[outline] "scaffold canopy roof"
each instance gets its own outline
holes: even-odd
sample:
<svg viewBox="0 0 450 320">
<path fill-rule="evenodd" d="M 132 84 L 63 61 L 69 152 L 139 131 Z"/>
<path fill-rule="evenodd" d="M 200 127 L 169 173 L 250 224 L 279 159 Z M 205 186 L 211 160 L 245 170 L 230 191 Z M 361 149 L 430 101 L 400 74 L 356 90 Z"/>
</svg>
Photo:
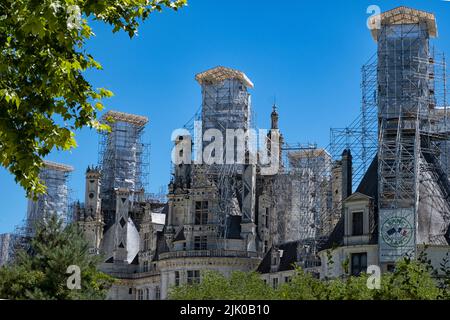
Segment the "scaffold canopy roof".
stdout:
<svg viewBox="0 0 450 320">
<path fill-rule="evenodd" d="M 71 166 L 67 165 L 50 161 L 46 160 L 44 162 L 44 167 L 48 169 L 53 170 L 65 172 L 71 172 L 75 169 Z"/>
<path fill-rule="evenodd" d="M 109 119 L 120 122 L 124 122 L 129 123 L 136 126 L 141 127 L 145 126 L 148 122 L 149 121 L 147 117 L 143 116 L 125 113 L 111 110 L 107 112 L 107 113 L 103 115 L 102 120 L 104 122 L 109 122 Z"/>
<path fill-rule="evenodd" d="M 236 79 L 241 81 L 248 87 L 253 88 L 254 86 L 250 79 L 241 71 L 221 66 L 216 67 L 203 72 L 196 75 L 195 79 L 200 85 L 207 84 L 216 84 L 228 79 Z"/>
<path fill-rule="evenodd" d="M 317 149 L 307 149 L 291 151 L 289 153 L 289 157 L 292 159 L 301 159 L 319 157 L 323 156 L 326 157 L 331 157 L 331 156 L 325 149 L 319 148 L 315 148 Z"/>
<path fill-rule="evenodd" d="M 372 17 L 369 22 L 372 27 L 371 30 L 372 36 L 376 42 L 378 39 L 378 30 L 376 27 L 378 19 L 381 19 L 381 25 L 396 25 L 409 24 L 426 23 L 430 37 L 437 37 L 437 26 L 435 16 L 434 14 L 427 12 L 406 7 L 406 6 L 399 7 Z"/>
</svg>

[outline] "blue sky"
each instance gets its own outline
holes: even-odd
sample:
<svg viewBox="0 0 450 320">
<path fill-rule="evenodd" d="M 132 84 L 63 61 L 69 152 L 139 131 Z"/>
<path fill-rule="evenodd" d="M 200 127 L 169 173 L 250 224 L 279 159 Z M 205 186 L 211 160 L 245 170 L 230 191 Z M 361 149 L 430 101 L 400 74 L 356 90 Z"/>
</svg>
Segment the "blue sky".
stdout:
<svg viewBox="0 0 450 320">
<path fill-rule="evenodd" d="M 182 127 L 193 115 L 201 104 L 200 86 L 194 80 L 195 74 L 218 65 L 236 68 L 245 72 L 256 86 L 251 92 L 258 127 L 267 129 L 274 95 L 279 107 L 281 129 L 289 143 L 317 143 L 322 146 L 329 145 L 329 127 L 344 127 L 358 115 L 360 107 L 360 68 L 375 52 L 376 46 L 366 26 L 368 5 L 376 4 L 384 11 L 403 5 L 436 13 L 440 38 L 434 41 L 437 48 L 450 54 L 450 3 L 438 0 L 406 1 L 384 0 L 306 1 L 300 0 L 285 2 L 262 0 L 190 0 L 189 6 L 176 13 L 168 11 L 155 15 L 140 28 L 138 37 L 131 40 L 124 33 L 112 34 L 109 26 L 96 23 L 92 25 L 97 36 L 89 42 L 89 50 L 104 67 L 102 71 L 88 72 L 87 77 L 97 87 L 105 87 L 115 92 L 115 97 L 106 101 L 107 109 L 146 115 L 150 120 L 144 140 L 151 143 L 150 192 L 156 191 L 170 180 L 171 133 L 174 129 Z M 72 199 L 84 200 L 84 173 L 87 166 L 98 162 L 98 140 L 96 132 L 87 129 L 77 133 L 78 148 L 69 153 L 52 153 L 47 159 L 72 165 L 76 168 L 69 181 Z M 25 217 L 27 201 L 24 193 L 5 169 L 0 169 L 0 201 L 2 205 L 0 213 L 0 233 L 11 231 Z"/>
</svg>

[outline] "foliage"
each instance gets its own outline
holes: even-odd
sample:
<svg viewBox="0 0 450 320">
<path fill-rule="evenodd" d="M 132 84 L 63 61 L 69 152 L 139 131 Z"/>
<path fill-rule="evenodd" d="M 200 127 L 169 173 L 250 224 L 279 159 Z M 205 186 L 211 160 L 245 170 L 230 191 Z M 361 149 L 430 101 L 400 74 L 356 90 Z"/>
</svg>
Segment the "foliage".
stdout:
<svg viewBox="0 0 450 320">
<path fill-rule="evenodd" d="M 436 279 L 432 277 L 432 273 L 426 264 L 417 260 L 412 260 L 408 258 L 404 258 L 397 263 L 394 272 L 384 276 L 381 283 L 381 290 L 375 291 L 374 294 L 374 298 L 378 299 L 399 300 L 428 300 L 439 299 L 441 291 L 438 287 Z"/>
<path fill-rule="evenodd" d="M 39 182 L 38 174 L 43 164 L 42 159 L 54 149 L 61 150 L 68 150 L 76 146 L 74 131 L 86 127 L 107 131 L 108 126 L 98 123 L 97 113 L 103 109 L 102 98 L 112 97 L 112 92 L 102 88 L 96 89 L 84 78 L 83 73 L 89 69 L 101 69 L 101 65 L 85 49 L 86 40 L 95 35 L 89 25 L 89 21 L 96 20 L 104 22 L 112 26 L 114 32 L 121 30 L 127 32 L 131 39 L 136 34 L 140 21 L 146 20 L 152 12 L 159 11 L 166 7 L 175 10 L 187 4 L 185 0 L 110 0 L 106 1 L 86 0 L 2 0 L 0 4 L 0 164 L 11 172 L 15 176 L 15 180 L 26 190 L 28 196 L 34 196 L 45 191 L 45 187 Z"/>
<path fill-rule="evenodd" d="M 205 273 L 201 284 L 193 285 L 184 285 L 172 288 L 169 295 L 170 299 L 189 300 L 200 300 L 209 299 L 232 300 L 236 299 L 249 300 L 277 299 L 284 300 L 421 300 L 450 299 L 449 285 L 450 281 L 450 268 L 448 268 L 448 256 L 446 262 L 441 265 L 441 274 L 447 275 L 441 278 L 436 278 L 437 272 L 430 267 L 430 261 L 421 257 L 416 260 L 405 258 L 398 262 L 393 272 L 383 274 L 381 280 L 381 288 L 372 290 L 367 287 L 368 275 L 363 273 L 359 276 L 348 276 L 340 278 L 320 280 L 305 272 L 297 267 L 291 281 L 282 285 L 275 289 L 264 283 L 256 273 L 245 274 L 241 272 L 233 273 L 229 279 L 219 273 L 209 272 Z"/>
<path fill-rule="evenodd" d="M 60 300 L 79 299 L 104 299 L 113 279 L 107 275 L 97 271 L 97 266 L 100 261 L 97 257 L 88 254 L 88 244 L 84 239 L 83 234 L 75 224 L 64 226 L 61 220 L 53 216 L 37 226 L 35 236 L 31 240 L 27 248 L 19 251 L 13 264 L 0 268 L 0 298 L 5 299 L 56 299 Z M 70 275 L 66 273 L 69 265 L 77 265 L 81 271 L 81 289 L 70 290 L 67 286 L 67 280 Z"/>
<path fill-rule="evenodd" d="M 274 298 L 274 290 L 263 282 L 258 274 L 254 272 L 250 273 L 237 271 L 233 272 L 229 278 L 225 277 L 220 272 L 205 271 L 202 275 L 202 280 L 199 284 L 183 285 L 176 287 L 172 287 L 170 291 L 170 299 L 177 300 L 269 300 Z"/>
</svg>

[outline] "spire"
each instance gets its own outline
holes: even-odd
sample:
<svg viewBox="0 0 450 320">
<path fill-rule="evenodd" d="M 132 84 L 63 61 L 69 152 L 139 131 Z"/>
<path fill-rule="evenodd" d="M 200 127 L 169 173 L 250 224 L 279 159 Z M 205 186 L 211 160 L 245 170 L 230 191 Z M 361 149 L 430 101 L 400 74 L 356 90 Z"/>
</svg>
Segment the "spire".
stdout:
<svg viewBox="0 0 450 320">
<path fill-rule="evenodd" d="M 275 103 L 274 103 L 272 108 L 273 108 L 271 115 L 271 129 L 279 129 L 278 123 L 279 117 L 277 110 L 277 107 Z"/>
</svg>

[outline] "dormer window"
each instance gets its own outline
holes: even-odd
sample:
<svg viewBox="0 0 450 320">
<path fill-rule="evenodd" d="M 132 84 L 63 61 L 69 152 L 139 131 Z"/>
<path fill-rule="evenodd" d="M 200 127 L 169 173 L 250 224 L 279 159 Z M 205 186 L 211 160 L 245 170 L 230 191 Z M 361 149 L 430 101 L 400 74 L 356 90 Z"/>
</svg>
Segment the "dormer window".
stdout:
<svg viewBox="0 0 450 320">
<path fill-rule="evenodd" d="M 373 209 L 374 211 L 374 200 L 372 197 L 356 192 L 344 201 L 344 221 L 345 225 L 344 242 L 345 245 L 357 245 L 368 244 L 374 231 L 371 227 L 374 222 Z"/>
</svg>

